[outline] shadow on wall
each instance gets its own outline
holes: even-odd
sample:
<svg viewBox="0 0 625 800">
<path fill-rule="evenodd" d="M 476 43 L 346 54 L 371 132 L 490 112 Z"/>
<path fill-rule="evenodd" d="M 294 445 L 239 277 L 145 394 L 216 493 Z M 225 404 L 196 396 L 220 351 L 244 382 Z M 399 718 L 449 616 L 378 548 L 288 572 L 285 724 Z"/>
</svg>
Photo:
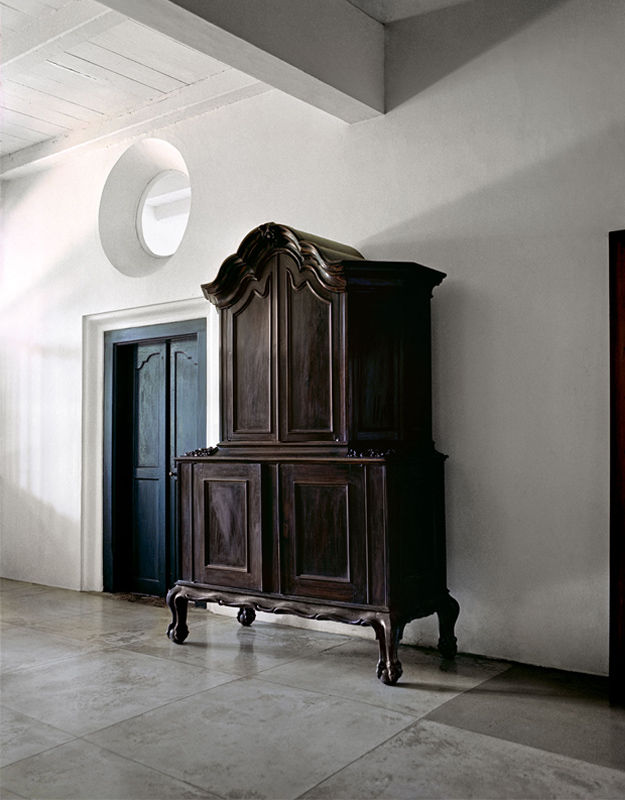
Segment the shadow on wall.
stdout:
<svg viewBox="0 0 625 800">
<path fill-rule="evenodd" d="M 528 25 L 540 16 L 563 4 L 566 0 L 474 0 L 392 23 L 387 28 L 386 87 L 386 111 L 392 110 Z"/>
<path fill-rule="evenodd" d="M 477 609 L 498 610 L 488 621 L 493 654 L 530 661 L 528 653 L 511 651 L 509 643 L 542 640 L 532 657 L 589 671 L 601 670 L 596 654 L 605 651 L 603 606 L 608 578 L 607 458 L 608 447 L 607 230 L 616 226 L 623 203 L 621 127 L 617 124 L 547 160 L 385 230 L 358 244 L 368 258 L 412 259 L 449 274 L 434 296 L 434 411 L 437 446 L 451 456 L 446 467 L 447 482 L 449 583 L 463 607 L 463 650 L 480 652 Z M 562 613 L 576 620 L 580 637 L 588 644 L 585 657 L 577 653 L 573 636 L 570 655 L 562 650 Z M 527 632 L 541 618 L 541 630 Z"/>
<path fill-rule="evenodd" d="M 47 585 L 78 589 L 79 572 L 77 568 L 57 574 L 43 566 L 75 562 L 80 540 L 80 526 L 79 521 L 59 512 L 52 504 L 43 501 L 32 493 L 2 479 L 0 487 L 0 503 L 2 507 L 4 530 L 0 574 L 16 580 L 30 581 Z M 33 533 L 42 532 L 37 538 L 36 547 L 32 548 Z M 69 586 L 72 576 L 76 577 L 73 586 Z"/>
</svg>

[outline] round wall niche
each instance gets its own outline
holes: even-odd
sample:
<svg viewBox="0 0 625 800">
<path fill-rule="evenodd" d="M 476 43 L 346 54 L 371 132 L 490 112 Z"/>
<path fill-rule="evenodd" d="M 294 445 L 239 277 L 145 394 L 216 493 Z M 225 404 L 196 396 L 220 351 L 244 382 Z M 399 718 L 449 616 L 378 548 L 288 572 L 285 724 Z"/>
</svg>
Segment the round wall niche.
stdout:
<svg viewBox="0 0 625 800">
<path fill-rule="evenodd" d="M 136 224 L 140 242 L 149 254 L 160 257 L 172 256 L 179 247 L 185 232 L 190 214 L 191 190 L 189 179 L 187 174 L 177 170 L 167 170 L 156 175 L 148 184 L 143 193 L 138 206 Z"/>
<path fill-rule="evenodd" d="M 170 143 L 149 137 L 133 145 L 125 151 L 112 168 L 103 190 L 99 210 L 99 229 L 102 246 L 108 258 L 115 268 L 124 274 L 135 277 L 148 275 L 161 268 L 180 246 L 188 223 L 191 200 L 191 189 L 187 167 L 180 152 Z"/>
</svg>

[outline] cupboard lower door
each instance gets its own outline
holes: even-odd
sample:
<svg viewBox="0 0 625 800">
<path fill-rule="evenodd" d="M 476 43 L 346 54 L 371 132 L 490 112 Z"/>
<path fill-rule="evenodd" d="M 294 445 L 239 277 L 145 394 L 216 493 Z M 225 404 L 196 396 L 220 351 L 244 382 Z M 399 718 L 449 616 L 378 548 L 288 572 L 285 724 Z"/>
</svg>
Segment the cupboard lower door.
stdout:
<svg viewBox="0 0 625 800">
<path fill-rule="evenodd" d="M 281 493 L 280 516 L 281 591 L 285 594 L 356 603 L 366 602 L 366 553 L 365 484 L 364 467 L 360 465 L 332 464 L 285 464 L 280 466 L 280 489 Z"/>
<path fill-rule="evenodd" d="M 262 589 L 262 554 L 261 468 L 259 464 L 214 463 L 195 464 L 193 470 L 193 573 L 195 581 L 229 587 L 258 590 Z"/>
</svg>

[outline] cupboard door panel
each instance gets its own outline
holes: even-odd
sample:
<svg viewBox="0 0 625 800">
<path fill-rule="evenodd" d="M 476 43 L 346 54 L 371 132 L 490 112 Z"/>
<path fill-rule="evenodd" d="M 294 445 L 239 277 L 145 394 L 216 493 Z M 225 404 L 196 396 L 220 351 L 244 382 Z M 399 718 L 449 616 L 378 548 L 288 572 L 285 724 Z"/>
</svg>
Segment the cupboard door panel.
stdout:
<svg viewBox="0 0 625 800">
<path fill-rule="evenodd" d="M 366 539 L 364 470 L 360 465 L 281 465 L 281 533 L 282 591 L 287 594 L 298 595 L 350 602 L 366 602 Z"/>
<path fill-rule="evenodd" d="M 305 273 L 300 273 L 292 260 L 283 256 L 280 266 L 280 328 L 279 332 L 280 350 L 279 380 L 280 384 L 280 440 L 285 441 L 331 441 L 344 439 L 344 344 L 343 327 L 344 295 L 330 292 L 313 283 Z"/>
<path fill-rule="evenodd" d="M 195 464 L 194 471 L 194 578 L 206 583 L 261 590 L 262 567 L 261 562 L 262 538 L 261 501 L 261 476 L 259 464 L 224 464 Z"/>
<path fill-rule="evenodd" d="M 223 312 L 222 335 L 227 343 L 222 355 L 225 380 L 222 388 L 223 434 L 226 441 L 276 441 L 275 419 L 274 334 L 274 268 L 271 262 L 261 282 L 250 289 L 236 306 Z"/>
</svg>

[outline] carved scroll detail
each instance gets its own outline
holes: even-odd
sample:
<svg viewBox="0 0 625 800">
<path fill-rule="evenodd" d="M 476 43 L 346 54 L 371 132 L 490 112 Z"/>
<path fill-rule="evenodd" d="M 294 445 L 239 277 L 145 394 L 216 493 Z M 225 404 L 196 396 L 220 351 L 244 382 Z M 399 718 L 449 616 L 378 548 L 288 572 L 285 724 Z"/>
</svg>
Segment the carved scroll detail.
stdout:
<svg viewBox="0 0 625 800">
<path fill-rule="evenodd" d="M 307 268 L 312 270 L 321 284 L 330 291 L 343 292 L 346 285 L 342 261 L 363 259 L 362 255 L 353 248 L 291 229 L 283 225 L 270 222 L 259 226 L 247 235 L 236 252 L 224 261 L 215 280 L 202 286 L 204 296 L 219 308 L 226 308 L 237 302 L 249 282 L 259 280 L 264 266 L 269 256 L 276 253 L 286 253 L 294 259 L 301 269 Z"/>
<path fill-rule="evenodd" d="M 310 619 L 334 621 L 358 625 L 370 625 L 383 615 L 379 611 L 309 603 L 297 601 L 225 590 L 213 589 L 203 586 L 189 586 L 178 582 L 171 591 L 170 595 L 179 599 L 216 603 L 223 606 L 234 607 L 246 607 L 258 611 L 277 614 L 288 614 Z"/>
<path fill-rule="evenodd" d="M 209 447 L 207 448 L 200 448 L 183 454 L 180 458 L 195 457 L 208 457 L 213 455 L 218 452 L 218 447 Z"/>
</svg>

